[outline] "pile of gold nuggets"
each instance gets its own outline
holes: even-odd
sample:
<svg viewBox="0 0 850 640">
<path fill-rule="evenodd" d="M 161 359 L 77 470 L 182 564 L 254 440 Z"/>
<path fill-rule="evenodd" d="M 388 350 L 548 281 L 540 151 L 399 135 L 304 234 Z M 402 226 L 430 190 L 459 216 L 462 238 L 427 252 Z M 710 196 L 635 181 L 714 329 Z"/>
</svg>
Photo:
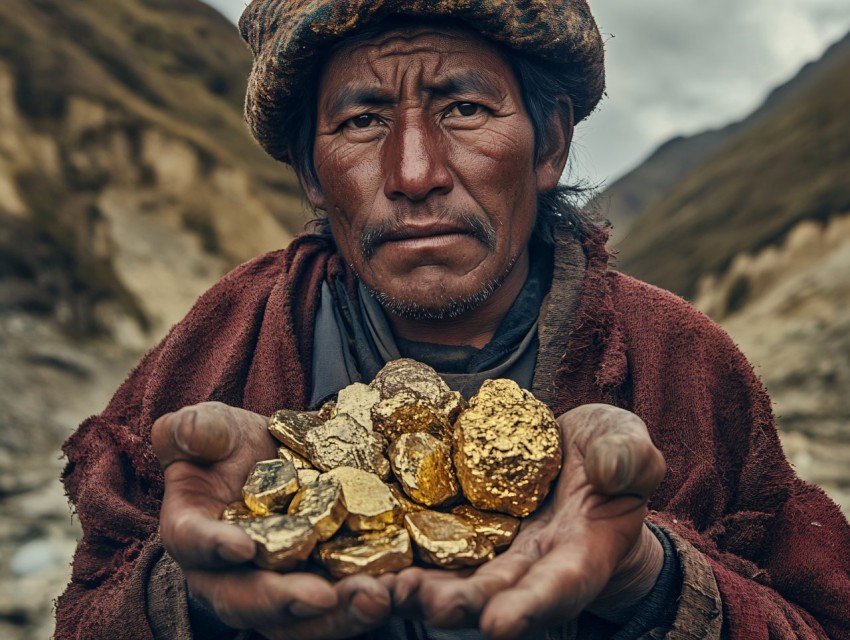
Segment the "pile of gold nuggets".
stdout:
<svg viewBox="0 0 850 640">
<path fill-rule="evenodd" d="M 281 444 L 277 459 L 258 462 L 243 487 L 243 501 L 229 505 L 221 518 L 242 527 L 259 546 L 255 563 L 266 569 L 285 571 L 317 563 L 336 578 L 362 572 L 374 575 L 398 571 L 417 562 L 450 569 L 479 565 L 510 545 L 522 519 L 535 511 L 544 500 L 561 467 L 562 449 L 560 430 L 550 409 L 509 379 L 488 380 L 468 403 L 448 386 L 431 367 L 407 358 L 388 363 L 369 385 L 356 382 L 340 391 L 336 401 L 325 404 L 317 414 L 280 410 L 270 418 L 269 431 Z"/>
</svg>

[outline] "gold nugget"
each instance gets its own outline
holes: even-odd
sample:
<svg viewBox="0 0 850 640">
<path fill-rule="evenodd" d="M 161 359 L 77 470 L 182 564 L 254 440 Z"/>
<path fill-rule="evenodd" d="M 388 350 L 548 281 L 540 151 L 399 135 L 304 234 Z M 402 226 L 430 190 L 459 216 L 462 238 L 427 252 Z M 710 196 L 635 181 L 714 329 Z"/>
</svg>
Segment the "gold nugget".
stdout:
<svg viewBox="0 0 850 640">
<path fill-rule="evenodd" d="M 345 502 L 349 513 L 346 519 L 346 524 L 351 531 L 378 530 L 383 529 L 392 524 L 400 524 L 403 516 L 401 505 L 395 499 L 389 489 L 377 475 L 351 467 L 339 467 L 322 475 L 319 479 L 329 477 L 338 480 L 342 486 Z"/>
<path fill-rule="evenodd" d="M 407 495 L 423 505 L 432 506 L 443 504 L 456 496 L 459 490 L 452 466 L 450 448 L 432 435 L 425 433 L 405 433 L 390 445 L 389 454 L 393 472 Z"/>
<path fill-rule="evenodd" d="M 307 413 L 288 410 L 279 410 L 272 415 L 269 422 L 269 431 L 275 438 L 287 447 L 305 458 L 309 458 L 305 440 L 307 433 L 323 423 L 317 416 Z"/>
<path fill-rule="evenodd" d="M 387 460 L 376 453 L 371 431 L 346 414 L 340 414 L 310 431 L 306 437 L 306 445 L 309 453 L 308 458 L 314 466 L 323 471 L 329 471 L 341 466 L 349 466 L 373 473 L 385 473 L 389 466 Z"/>
<path fill-rule="evenodd" d="M 403 527 L 391 525 L 384 530 L 364 532 L 357 534 L 341 534 L 328 541 L 318 545 L 316 555 L 319 560 L 331 573 L 334 577 L 340 578 L 357 573 L 365 573 L 375 576 L 390 572 L 396 572 L 413 564 L 413 557 L 409 534 Z"/>
<path fill-rule="evenodd" d="M 234 523 L 241 520 L 256 518 L 258 516 L 241 500 L 230 503 L 221 515 L 222 520 L 227 522 Z"/>
<path fill-rule="evenodd" d="M 258 550 L 254 560 L 255 564 L 266 569 L 284 571 L 295 568 L 302 562 L 308 559 L 318 540 L 317 534 L 307 518 L 283 514 L 242 521 L 238 523 L 257 544 Z"/>
<path fill-rule="evenodd" d="M 400 392 L 394 396 L 380 401 L 372 408 L 372 419 L 375 430 L 383 435 L 391 442 L 397 440 L 403 433 L 423 432 L 428 433 L 447 443 L 451 442 L 451 423 L 446 414 L 426 400 L 412 392 Z"/>
<path fill-rule="evenodd" d="M 470 505 L 459 505 L 451 510 L 452 514 L 460 518 L 472 526 L 478 534 L 483 535 L 489 539 L 496 551 L 500 551 L 510 546 L 520 527 L 520 520 L 511 516 L 499 513 L 482 511 L 474 508 Z"/>
<path fill-rule="evenodd" d="M 451 393 L 450 389 L 435 370 L 427 365 L 412 359 L 402 358 L 387 363 L 378 373 L 370 385 L 379 391 L 382 399 L 390 398 L 400 392 L 410 392 L 437 407 L 441 405 L 445 395 Z"/>
<path fill-rule="evenodd" d="M 257 515 L 265 515 L 277 511 L 285 511 L 292 497 L 299 488 L 299 483 L 296 470 L 291 461 L 276 459 L 259 462 L 255 465 L 242 489 L 243 499 L 248 507 Z"/>
<path fill-rule="evenodd" d="M 371 431 L 373 427 L 371 417 L 371 409 L 380 399 L 379 391 L 363 383 L 354 383 L 340 390 L 336 403 L 335 416 L 343 414 L 349 415 L 362 425 Z"/>
<path fill-rule="evenodd" d="M 343 496 L 341 483 L 332 478 L 325 478 L 300 488 L 293 498 L 288 511 L 289 515 L 306 517 L 314 527 L 320 540 L 326 540 L 333 536 L 343 524 L 348 513 Z"/>
<path fill-rule="evenodd" d="M 446 568 L 454 569 L 482 564 L 495 556 L 493 545 L 486 537 L 478 534 L 473 527 L 452 514 L 430 511 L 421 511 L 405 515 L 405 525 L 423 561 Z"/>
<path fill-rule="evenodd" d="M 561 468 L 562 450 L 560 429 L 551 411 L 511 380 L 500 379 L 486 381 L 476 396 L 471 399 L 469 408 L 460 414 L 454 428 L 454 464 L 463 492 L 472 505 L 480 509 L 497 511 L 518 517 L 526 517 L 537 509 L 546 497 Z"/>
<path fill-rule="evenodd" d="M 313 483 L 317 481 L 321 474 L 322 473 L 315 469 L 297 469 L 297 474 L 300 486 L 305 486 Z"/>
<path fill-rule="evenodd" d="M 468 404 L 461 394 L 455 391 L 451 391 L 446 395 L 444 395 L 440 408 L 449 420 L 449 422 L 453 424 L 459 414 L 468 407 Z"/>
<path fill-rule="evenodd" d="M 404 516 L 408 513 L 425 510 L 425 506 L 412 500 L 406 495 L 401 487 L 396 481 L 387 485 L 392 494 L 401 506 Z"/>
<path fill-rule="evenodd" d="M 324 422 L 331 418 L 335 416 L 336 412 L 336 401 L 330 400 L 324 403 L 320 408 L 318 412 L 318 416 L 319 420 Z"/>
<path fill-rule="evenodd" d="M 380 477 L 383 481 L 388 481 L 391 471 L 391 467 L 388 459 L 386 456 L 388 448 L 388 441 L 383 435 L 373 430 L 371 434 L 374 467 L 373 472 Z"/>
<path fill-rule="evenodd" d="M 291 461 L 297 470 L 310 469 L 314 468 L 306 458 L 295 452 L 285 446 L 277 447 L 277 452 L 278 458 Z"/>
</svg>

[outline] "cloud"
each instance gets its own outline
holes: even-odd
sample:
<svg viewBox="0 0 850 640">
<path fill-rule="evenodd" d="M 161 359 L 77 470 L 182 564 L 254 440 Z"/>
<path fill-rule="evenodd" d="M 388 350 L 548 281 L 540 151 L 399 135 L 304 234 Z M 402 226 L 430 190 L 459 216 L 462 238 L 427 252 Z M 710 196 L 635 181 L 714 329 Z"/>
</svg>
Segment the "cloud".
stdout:
<svg viewBox="0 0 850 640">
<path fill-rule="evenodd" d="M 609 0 L 592 4 L 600 28 L 607 37 L 608 98 L 576 138 L 594 160 L 593 166 L 583 166 L 580 158 L 577 173 L 593 180 L 612 179 L 641 161 L 647 154 L 670 137 L 718 127 L 741 118 L 757 107 L 771 89 L 791 77 L 803 64 L 820 56 L 826 47 L 850 29 L 850 9 L 844 0 L 750 0 L 744 4 L 736 0 L 716 0 L 712 3 L 670 2 L 666 0 Z"/>
<path fill-rule="evenodd" d="M 247 4 L 247 0 L 204 0 L 206 3 L 215 8 L 233 22 L 236 23 Z"/>
</svg>

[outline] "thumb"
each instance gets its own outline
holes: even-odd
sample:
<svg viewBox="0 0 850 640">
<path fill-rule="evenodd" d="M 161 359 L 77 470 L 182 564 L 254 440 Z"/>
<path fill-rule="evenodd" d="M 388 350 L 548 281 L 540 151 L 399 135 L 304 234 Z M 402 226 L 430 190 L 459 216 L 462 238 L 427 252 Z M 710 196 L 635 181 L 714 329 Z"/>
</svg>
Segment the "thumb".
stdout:
<svg viewBox="0 0 850 640">
<path fill-rule="evenodd" d="M 588 480 L 600 492 L 607 495 L 636 495 L 646 500 L 665 476 L 666 465 L 662 454 L 653 444 L 645 424 L 635 413 L 609 405 L 599 404 L 588 404 L 574 409 L 561 416 L 560 422 L 567 435 L 584 456 L 584 465 Z"/>
<path fill-rule="evenodd" d="M 234 428 L 230 407 L 219 403 L 204 403 L 197 405 L 183 408 L 175 412 L 166 414 L 157 419 L 152 426 L 151 436 L 153 449 L 164 469 L 176 461 L 188 461 L 198 464 L 213 463 L 228 457 L 235 448 L 240 431 Z"/>
</svg>

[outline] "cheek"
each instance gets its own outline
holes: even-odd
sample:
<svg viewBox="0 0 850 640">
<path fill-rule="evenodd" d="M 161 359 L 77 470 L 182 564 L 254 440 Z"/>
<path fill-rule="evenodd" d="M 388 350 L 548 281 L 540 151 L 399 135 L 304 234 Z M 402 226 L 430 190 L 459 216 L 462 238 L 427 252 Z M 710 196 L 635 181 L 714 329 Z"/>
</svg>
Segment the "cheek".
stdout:
<svg viewBox="0 0 850 640">
<path fill-rule="evenodd" d="M 330 145 L 326 148 L 317 149 L 315 156 L 316 168 L 328 213 L 335 231 L 348 232 L 355 231 L 364 225 L 373 206 L 375 197 L 381 188 L 379 162 L 375 153 L 365 152 L 349 145 Z"/>
<path fill-rule="evenodd" d="M 453 146 L 453 164 L 460 169 L 464 183 L 470 194 L 488 214 L 495 223 L 510 230 L 532 225 L 536 208 L 537 194 L 534 167 L 533 130 L 529 127 L 495 127 L 466 134 L 466 140 L 460 138 Z"/>
</svg>

